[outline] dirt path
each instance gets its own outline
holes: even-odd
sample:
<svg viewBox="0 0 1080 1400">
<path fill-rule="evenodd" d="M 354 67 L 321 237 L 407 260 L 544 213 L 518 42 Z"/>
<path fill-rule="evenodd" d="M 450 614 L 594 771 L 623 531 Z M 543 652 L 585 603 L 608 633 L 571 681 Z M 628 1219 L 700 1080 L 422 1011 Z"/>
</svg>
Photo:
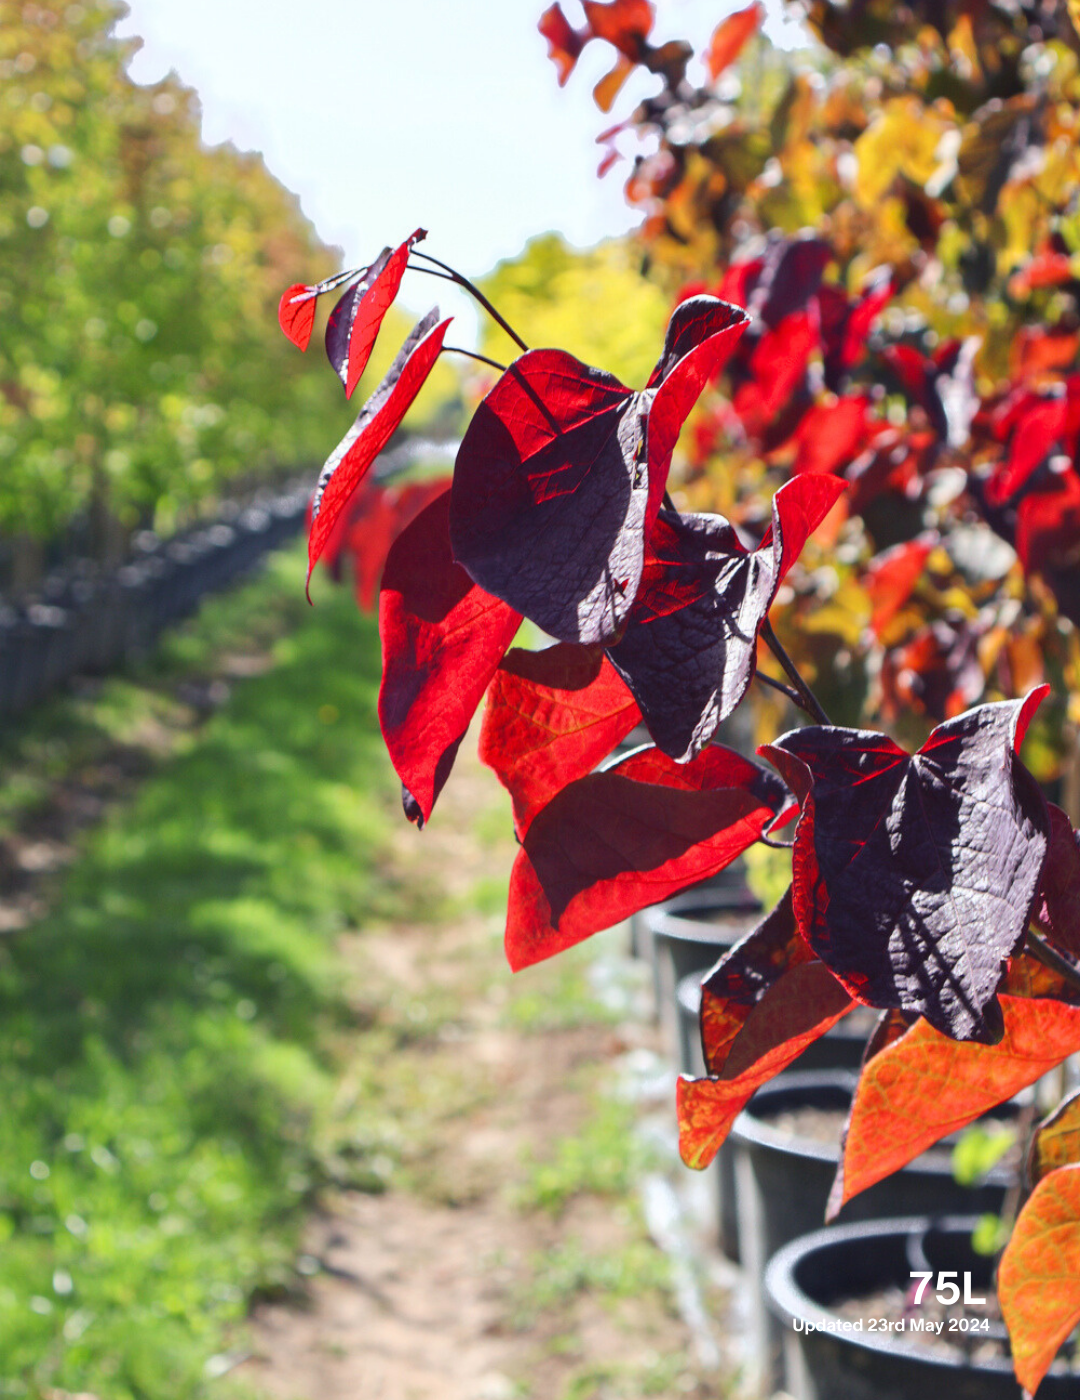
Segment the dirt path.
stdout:
<svg viewBox="0 0 1080 1400">
<path fill-rule="evenodd" d="M 365 930 L 346 937 L 359 1029 L 345 1040 L 338 1110 L 343 1156 L 373 1190 L 339 1189 L 326 1195 L 324 1213 L 309 1223 L 302 1266 L 310 1274 L 306 1298 L 262 1306 L 255 1316 L 253 1355 L 236 1373 L 257 1388 L 289 1400 L 604 1400 L 648 1395 L 714 1397 L 725 1389 L 693 1363 L 691 1338 L 674 1305 L 668 1260 L 648 1239 L 639 1204 L 638 1178 L 647 1165 L 633 1122 L 637 1112 L 612 1094 L 617 1068 L 629 1060 L 647 1063 L 656 1046 L 652 1026 L 599 1005 L 588 983 L 590 954 L 570 955 L 511 979 L 500 948 L 505 882 L 514 853 L 504 797 L 467 742 L 429 830 L 418 834 L 403 824 L 393 849 L 404 879 L 431 883 L 439 892 L 442 917 L 430 924 Z"/>
</svg>

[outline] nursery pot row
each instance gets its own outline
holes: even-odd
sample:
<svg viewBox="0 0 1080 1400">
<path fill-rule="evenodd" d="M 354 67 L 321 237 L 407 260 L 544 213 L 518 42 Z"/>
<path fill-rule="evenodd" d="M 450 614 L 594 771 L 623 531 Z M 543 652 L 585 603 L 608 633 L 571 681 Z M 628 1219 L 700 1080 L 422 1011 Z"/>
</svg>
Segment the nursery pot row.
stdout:
<svg viewBox="0 0 1080 1400">
<path fill-rule="evenodd" d="M 192 613 L 203 595 L 222 588 L 249 569 L 260 557 L 295 533 L 303 525 L 309 493 L 306 486 L 268 497 L 263 503 L 223 511 L 222 519 L 164 542 L 146 531 L 129 561 L 110 573 L 100 573 L 87 561 L 77 561 L 46 579 L 39 596 L 18 607 L 0 606 L 0 718 L 19 714 L 77 674 L 106 672 L 147 648 L 167 625 Z"/>
</svg>

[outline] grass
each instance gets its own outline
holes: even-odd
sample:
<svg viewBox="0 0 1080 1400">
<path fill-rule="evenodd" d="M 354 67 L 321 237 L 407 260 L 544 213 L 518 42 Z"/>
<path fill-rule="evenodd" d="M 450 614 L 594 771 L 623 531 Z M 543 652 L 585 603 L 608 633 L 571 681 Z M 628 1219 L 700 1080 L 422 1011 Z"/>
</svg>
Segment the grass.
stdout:
<svg viewBox="0 0 1080 1400">
<path fill-rule="evenodd" d="M 162 725 L 174 735 L 135 797 L 86 840 L 51 915 L 0 946 L 0 1242 L 0 1396 L 46 1397 L 55 1390 L 89 1391 L 105 1400 L 198 1400 L 225 1366 L 221 1353 L 254 1292 L 289 1286 L 300 1218 L 323 1168 L 317 1145 L 335 1087 L 333 1036 L 357 1014 L 344 999 L 335 939 L 342 927 L 372 915 L 413 914 L 429 894 L 398 883 L 383 844 L 398 794 L 373 721 L 379 655 L 372 622 L 358 617 L 348 592 L 324 590 L 312 614 L 302 604 L 300 553 L 292 550 L 236 595 L 211 605 L 139 672 L 106 684 L 96 696 L 55 701 L 0 752 L 9 781 L 8 822 L 43 798 L 42 786 L 149 726 Z M 273 664 L 265 674 L 238 684 L 229 703 L 196 729 L 178 711 L 177 684 L 228 650 L 273 644 Z"/>
</svg>

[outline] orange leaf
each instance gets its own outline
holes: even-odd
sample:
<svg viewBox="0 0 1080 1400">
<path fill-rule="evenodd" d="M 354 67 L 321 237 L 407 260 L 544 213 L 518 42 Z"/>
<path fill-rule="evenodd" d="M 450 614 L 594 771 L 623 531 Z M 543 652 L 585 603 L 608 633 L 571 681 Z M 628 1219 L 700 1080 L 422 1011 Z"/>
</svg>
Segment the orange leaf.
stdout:
<svg viewBox="0 0 1080 1400">
<path fill-rule="evenodd" d="M 1080 1163 L 1080 1089 L 1063 1101 L 1058 1108 L 1038 1125 L 1033 1136 L 1028 1157 L 1028 1175 L 1030 1183 L 1034 1185 L 1051 1172 L 1067 1165 Z"/>
<path fill-rule="evenodd" d="M 713 33 L 709 46 L 703 57 L 713 82 L 736 59 L 747 41 L 759 26 L 764 16 L 764 6 L 754 2 L 748 7 L 729 16 L 719 24 Z"/>
<path fill-rule="evenodd" d="M 724 1069 L 728 1077 L 691 1079 L 681 1075 L 676 1087 L 681 1157 L 687 1166 L 701 1170 L 708 1165 L 728 1134 L 736 1118 L 756 1090 L 790 1065 L 809 1044 L 824 1034 L 853 1007 L 850 996 L 822 963 L 815 960 L 793 968 L 771 987 L 753 1009 L 733 1042 Z"/>
<path fill-rule="evenodd" d="M 999 996 L 1005 1025 L 1001 1043 L 990 1046 L 951 1040 L 920 1019 L 898 1040 L 866 1063 L 858 1083 L 846 1131 L 843 1155 L 829 1206 L 830 1218 L 851 1198 L 907 1164 L 928 1147 L 1009 1098 L 1080 1049 L 1080 1006 L 1065 1001 L 1074 999 L 1062 980 L 1025 955 L 1014 959 Z"/>
<path fill-rule="evenodd" d="M 597 82 L 593 91 L 593 97 L 600 110 L 606 113 L 610 111 L 616 97 L 636 65 L 621 54 L 611 71 Z"/>
<path fill-rule="evenodd" d="M 1029 1393 L 1036 1391 L 1062 1343 L 1080 1319 L 1080 1165 L 1069 1165 L 1053 1171 L 1040 1181 L 1023 1208 L 1001 1260 L 998 1273 L 998 1297 L 1009 1332 L 1016 1377 Z"/>
<path fill-rule="evenodd" d="M 608 41 L 633 63 L 640 61 L 646 46 L 645 41 L 654 23 L 654 8 L 650 0 L 610 0 L 609 4 L 598 0 L 581 0 L 593 37 Z"/>
</svg>

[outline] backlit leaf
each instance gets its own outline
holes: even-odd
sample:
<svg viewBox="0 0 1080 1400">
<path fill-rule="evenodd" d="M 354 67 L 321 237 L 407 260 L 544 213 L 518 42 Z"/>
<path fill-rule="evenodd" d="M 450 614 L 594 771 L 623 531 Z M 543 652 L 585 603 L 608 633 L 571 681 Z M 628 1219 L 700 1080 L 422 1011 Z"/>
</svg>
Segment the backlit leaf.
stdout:
<svg viewBox="0 0 1080 1400">
<path fill-rule="evenodd" d="M 998 1268 L 998 1297 L 1010 1337 L 1010 1347 L 1017 1378 L 1027 1391 L 1035 1393 L 1060 1347 L 1080 1319 L 1080 1165 L 1068 1165 L 1051 1172 L 1039 1182 L 1021 1211 Z"/>
<path fill-rule="evenodd" d="M 631 62 L 639 62 L 645 50 L 645 41 L 653 26 L 655 9 L 649 0 L 610 0 L 610 4 L 597 0 L 582 0 L 583 8 L 593 37 L 605 40 L 613 45 Z"/>
<path fill-rule="evenodd" d="M 537 653 L 512 648 L 498 668 L 487 695 L 479 748 L 481 760 L 492 767 L 512 796 L 517 833 L 523 837 L 535 815 L 567 784 L 591 772 L 640 721 L 640 712 L 629 692 L 601 650 L 561 643 Z"/>
<path fill-rule="evenodd" d="M 755 3 L 744 9 L 731 14 L 718 25 L 711 36 L 709 46 L 704 55 L 704 61 L 713 82 L 734 62 L 750 37 L 757 31 L 764 15 L 764 8 L 761 4 Z"/>
<path fill-rule="evenodd" d="M 515 970 L 539 961 L 724 868 L 790 810 L 787 790 L 767 773 L 730 750 L 712 746 L 689 764 L 677 765 L 653 748 L 635 753 L 604 772 L 589 775 L 563 789 L 532 821 L 511 875 L 506 941 L 507 957 Z"/>
<path fill-rule="evenodd" d="M 921 576 L 927 559 L 939 540 L 936 532 L 928 532 L 913 540 L 905 542 L 881 553 L 872 560 L 868 567 L 863 581 L 872 605 L 871 627 L 879 637 L 886 626 L 908 599 Z"/>
<path fill-rule="evenodd" d="M 448 529 L 449 491 L 427 507 L 397 539 L 387 558 L 380 597 L 379 626 L 383 655 L 383 671 L 378 706 L 380 724 L 391 760 L 410 798 L 405 808 L 421 825 L 430 818 L 432 808 L 452 766 L 458 746 L 505 651 L 510 646 L 522 618 L 505 604 L 482 592 L 452 559 Z"/>
<path fill-rule="evenodd" d="M 564 86 L 589 36 L 587 31 L 583 33 L 572 29 L 559 3 L 554 3 L 543 13 L 537 27 L 549 44 L 548 56 L 556 63 L 559 85 Z"/>
<path fill-rule="evenodd" d="M 363 511 L 352 518 L 343 544 L 352 559 L 354 588 L 358 606 L 365 612 L 372 612 L 377 604 L 379 584 L 389 551 L 398 536 L 426 506 L 449 489 L 450 481 L 447 476 L 434 479 L 379 487 Z"/>
<path fill-rule="evenodd" d="M 1062 979 L 1025 955 L 1014 959 L 1000 995 L 1004 1029 L 1001 1040 L 994 1046 L 952 1040 L 920 1018 L 906 1033 L 865 1063 L 851 1108 L 841 1164 L 829 1205 L 833 1215 L 846 1201 L 907 1164 L 928 1147 L 1008 1099 L 1080 1049 L 1080 1007 Z"/>
<path fill-rule="evenodd" d="M 328 318 L 325 341 L 329 361 L 344 385 L 347 399 L 351 397 L 367 365 L 385 315 L 398 293 L 412 246 L 426 237 L 426 230 L 418 229 L 395 250 L 385 249 L 357 282 L 343 294 Z"/>
<path fill-rule="evenodd" d="M 938 727 L 914 757 L 880 733 L 812 726 L 792 732 L 763 749 L 803 801 L 793 857 L 795 909 L 801 931 L 814 950 L 860 1002 L 920 1013 L 942 1032 L 958 1039 L 992 1043 L 1001 1037 L 1001 1020 L 995 994 L 1006 961 L 1025 933 L 1048 841 L 1049 823 L 1042 794 L 1015 754 L 1032 713 L 1049 689 L 1042 686 L 1024 700 L 980 706 Z"/>
<path fill-rule="evenodd" d="M 441 349 L 449 319 L 438 322 L 438 309 L 433 309 L 412 330 L 380 385 L 364 405 L 351 428 L 324 464 L 315 491 L 308 547 L 309 564 L 308 579 L 317 562 L 339 516 L 373 462 L 396 430 L 434 365 Z"/>
<path fill-rule="evenodd" d="M 788 1067 L 813 1042 L 835 1025 L 852 1008 L 851 998 L 819 960 L 797 964 L 769 988 L 754 1005 L 732 1045 L 722 1076 L 697 1079 L 680 1076 L 677 1085 L 677 1106 L 680 1135 L 680 1155 L 686 1165 L 699 1170 L 707 1166 L 727 1136 L 735 1120 L 757 1089 Z"/>
</svg>

